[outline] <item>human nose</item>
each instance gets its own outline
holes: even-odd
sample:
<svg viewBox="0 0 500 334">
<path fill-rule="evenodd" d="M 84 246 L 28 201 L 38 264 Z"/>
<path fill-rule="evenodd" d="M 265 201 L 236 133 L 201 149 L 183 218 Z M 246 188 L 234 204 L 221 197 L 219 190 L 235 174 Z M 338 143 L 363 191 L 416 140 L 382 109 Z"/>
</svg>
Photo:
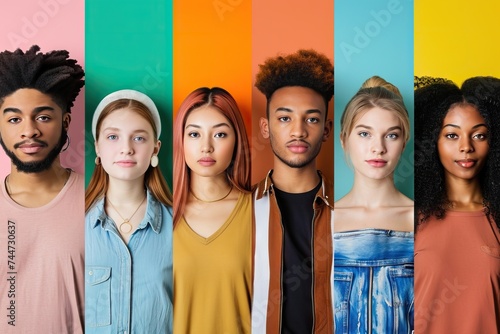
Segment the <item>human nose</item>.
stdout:
<svg viewBox="0 0 500 334">
<path fill-rule="evenodd" d="M 460 152 L 464 152 L 466 153 L 473 152 L 474 150 L 474 148 L 470 138 L 463 136 L 465 137 L 462 137 L 459 144 L 460 144 Z"/>
<path fill-rule="evenodd" d="M 297 138 L 302 138 L 306 137 L 306 132 L 307 134 L 305 127 L 305 123 L 300 120 L 293 120 L 291 126 L 292 124 L 291 132 L 291 136 Z"/>
<path fill-rule="evenodd" d="M 206 139 L 202 141 L 202 144 L 201 149 L 202 153 L 212 153 L 214 149 L 213 145 L 210 139 L 211 138 L 206 138 Z"/>
<path fill-rule="evenodd" d="M 382 155 L 382 154 L 386 153 L 386 149 L 385 142 L 383 138 L 375 138 L 372 142 L 372 153 L 374 153 L 378 155 Z"/>
<path fill-rule="evenodd" d="M 22 137 L 25 138 L 35 138 L 40 136 L 40 132 L 34 120 L 26 120 L 25 122 L 24 120 L 24 125 L 22 133 Z"/>
<path fill-rule="evenodd" d="M 133 146 L 130 140 L 124 140 L 122 145 L 121 152 L 123 154 L 127 155 L 131 155 L 134 153 Z"/>
</svg>

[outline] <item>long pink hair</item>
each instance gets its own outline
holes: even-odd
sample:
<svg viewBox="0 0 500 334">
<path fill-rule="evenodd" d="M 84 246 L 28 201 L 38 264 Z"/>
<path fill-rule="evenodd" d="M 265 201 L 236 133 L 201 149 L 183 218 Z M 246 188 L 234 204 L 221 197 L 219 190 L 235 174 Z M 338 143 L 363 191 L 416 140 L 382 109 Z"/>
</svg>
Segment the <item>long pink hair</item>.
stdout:
<svg viewBox="0 0 500 334">
<path fill-rule="evenodd" d="M 186 163 L 183 146 L 184 131 L 186 119 L 192 110 L 205 106 L 211 106 L 216 108 L 229 120 L 235 131 L 236 137 L 235 148 L 233 152 L 232 162 L 226 171 L 227 177 L 230 183 L 239 190 L 246 193 L 251 192 L 250 177 L 250 148 L 246 130 L 242 117 L 236 102 L 232 96 L 225 90 L 217 87 L 209 88 L 204 87 L 197 89 L 188 95 L 180 107 L 174 123 L 174 136 L 173 140 L 174 150 L 174 210 L 174 228 L 178 221 L 182 216 L 185 209 L 190 187 L 190 171 Z"/>
</svg>

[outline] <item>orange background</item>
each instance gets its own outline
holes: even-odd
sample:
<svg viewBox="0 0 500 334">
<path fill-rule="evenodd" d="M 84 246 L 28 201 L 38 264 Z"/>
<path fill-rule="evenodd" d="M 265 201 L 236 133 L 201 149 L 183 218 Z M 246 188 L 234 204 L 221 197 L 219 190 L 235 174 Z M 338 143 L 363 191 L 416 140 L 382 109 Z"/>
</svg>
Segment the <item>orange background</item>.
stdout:
<svg viewBox="0 0 500 334">
<path fill-rule="evenodd" d="M 251 1 L 235 0 L 218 0 L 212 1 L 192 0 L 188 1 L 174 0 L 173 48 L 174 52 L 173 59 L 173 102 L 174 118 L 177 113 L 179 106 L 188 94 L 200 87 L 211 87 L 216 86 L 226 89 L 236 100 L 247 125 L 247 131 L 250 136 L 251 104 L 251 23 Z"/>
<path fill-rule="evenodd" d="M 269 142 L 261 136 L 259 126 L 259 117 L 265 117 L 266 101 L 265 96 L 253 86 L 258 69 L 258 65 L 263 63 L 267 58 L 282 54 L 292 53 L 299 49 L 304 49 L 312 48 L 324 54 L 333 61 L 334 49 L 333 21 L 334 7 L 333 1 L 315 0 L 310 1 L 294 0 L 252 0 L 252 7 L 252 91 L 252 104 L 253 108 L 252 127 L 252 184 L 256 183 L 265 176 L 273 164 L 273 154 Z M 333 133 L 331 133 L 329 140 L 323 144 L 322 149 L 317 161 L 317 167 L 333 182 Z M 333 100 L 329 104 L 328 118 L 333 120 Z"/>
</svg>

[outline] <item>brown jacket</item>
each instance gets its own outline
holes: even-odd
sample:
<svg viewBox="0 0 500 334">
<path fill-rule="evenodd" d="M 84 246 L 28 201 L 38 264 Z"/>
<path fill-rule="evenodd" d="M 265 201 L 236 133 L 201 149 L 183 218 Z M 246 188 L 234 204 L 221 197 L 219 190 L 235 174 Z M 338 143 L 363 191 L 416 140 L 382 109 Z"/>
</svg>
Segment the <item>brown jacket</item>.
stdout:
<svg viewBox="0 0 500 334">
<path fill-rule="evenodd" d="M 283 264 L 283 229 L 280 212 L 274 192 L 270 171 L 265 179 L 256 185 L 254 189 L 254 278 L 254 296 L 252 310 L 252 334 L 260 333 L 275 334 L 281 333 Z M 332 226 L 333 206 L 333 185 L 320 174 L 322 178 L 322 184 L 315 198 L 314 203 L 312 254 L 313 276 L 313 334 L 333 334 L 333 309 L 332 292 L 333 284 L 332 280 L 333 250 Z"/>
</svg>

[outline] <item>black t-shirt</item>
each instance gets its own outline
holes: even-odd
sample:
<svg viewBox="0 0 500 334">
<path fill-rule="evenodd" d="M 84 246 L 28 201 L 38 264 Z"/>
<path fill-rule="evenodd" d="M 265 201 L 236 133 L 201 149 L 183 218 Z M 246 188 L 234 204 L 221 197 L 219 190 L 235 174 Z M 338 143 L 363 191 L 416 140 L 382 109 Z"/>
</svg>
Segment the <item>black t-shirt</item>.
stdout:
<svg viewBox="0 0 500 334">
<path fill-rule="evenodd" d="M 314 189 L 305 193 L 288 193 L 274 188 L 278 205 L 280 209 L 284 231 L 283 266 L 283 298 L 282 321 L 282 334 L 293 334 L 311 333 L 313 324 L 312 279 L 312 251 L 311 244 L 312 234 L 313 206 L 314 199 L 321 185 L 321 181 Z"/>
</svg>

